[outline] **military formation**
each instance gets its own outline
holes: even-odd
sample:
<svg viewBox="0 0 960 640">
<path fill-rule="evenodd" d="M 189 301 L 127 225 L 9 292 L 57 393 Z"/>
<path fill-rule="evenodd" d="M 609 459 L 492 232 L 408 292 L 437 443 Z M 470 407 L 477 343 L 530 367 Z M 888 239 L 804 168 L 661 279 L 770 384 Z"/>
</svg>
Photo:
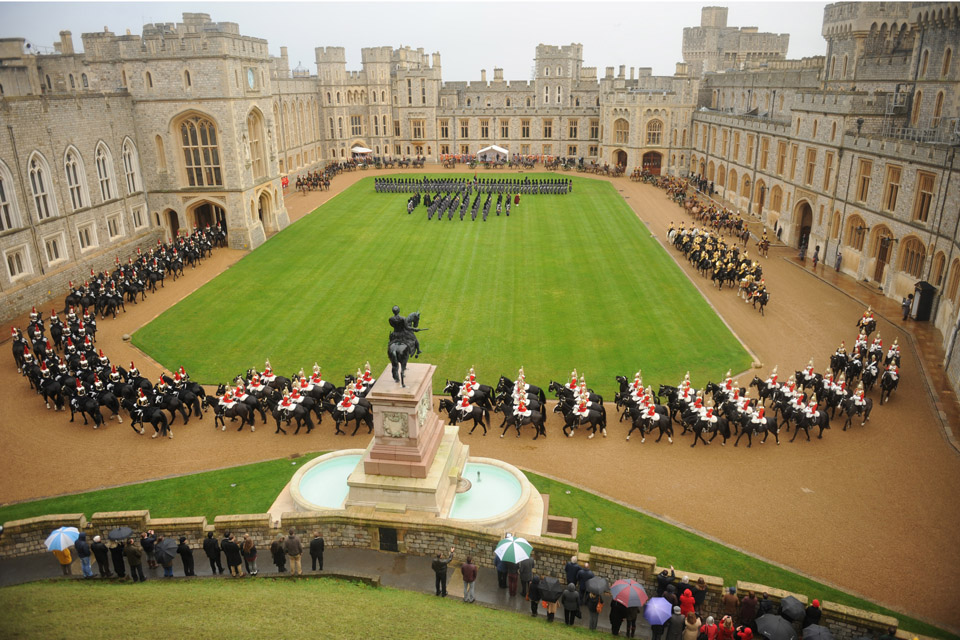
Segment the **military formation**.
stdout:
<svg viewBox="0 0 960 640">
<path fill-rule="evenodd" d="M 424 178 L 382 177 L 375 178 L 375 192 L 380 193 L 427 193 L 441 191 L 458 191 L 467 188 L 478 193 L 491 194 L 522 194 L 526 195 L 543 194 L 566 194 L 572 192 L 573 187 L 572 180 L 568 178 L 554 178 L 532 179 L 528 177 L 520 178 L 431 178 L 424 176 Z"/>
</svg>

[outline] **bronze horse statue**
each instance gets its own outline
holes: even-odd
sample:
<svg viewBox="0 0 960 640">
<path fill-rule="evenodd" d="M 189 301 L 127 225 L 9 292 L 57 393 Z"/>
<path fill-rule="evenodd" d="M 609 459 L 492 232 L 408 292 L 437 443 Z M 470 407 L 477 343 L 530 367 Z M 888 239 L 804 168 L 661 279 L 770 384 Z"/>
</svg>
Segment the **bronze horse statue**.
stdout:
<svg viewBox="0 0 960 640">
<path fill-rule="evenodd" d="M 388 348 L 388 356 L 391 362 L 393 379 L 404 387 L 404 377 L 406 366 L 410 356 L 416 358 L 421 354 L 419 342 L 416 336 L 416 332 L 427 330 L 419 328 L 420 315 L 419 311 L 410 314 L 405 318 L 399 315 L 399 306 L 393 306 L 394 315 L 388 320 L 393 330 L 389 337 Z"/>
</svg>

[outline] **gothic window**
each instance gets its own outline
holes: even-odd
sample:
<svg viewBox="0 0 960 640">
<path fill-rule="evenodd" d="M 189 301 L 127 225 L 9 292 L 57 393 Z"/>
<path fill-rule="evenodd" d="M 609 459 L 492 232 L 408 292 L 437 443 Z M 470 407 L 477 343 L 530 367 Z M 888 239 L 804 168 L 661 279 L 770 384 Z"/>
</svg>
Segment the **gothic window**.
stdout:
<svg viewBox="0 0 960 640">
<path fill-rule="evenodd" d="M 16 204 L 14 197 L 13 183 L 10 172 L 4 164 L 0 161 L 0 231 L 6 231 L 20 226 Z"/>
<path fill-rule="evenodd" d="M 615 142 L 618 144 L 627 144 L 629 137 L 629 124 L 626 120 L 621 118 L 615 121 L 614 125 L 615 137 Z"/>
<path fill-rule="evenodd" d="M 112 158 L 108 148 L 101 142 L 97 148 L 95 158 L 102 201 L 105 202 L 114 198 L 115 194 L 113 190 L 113 173 Z"/>
<path fill-rule="evenodd" d="M 662 122 L 659 120 L 651 120 L 647 126 L 647 139 L 646 143 L 649 145 L 660 145 L 662 136 Z"/>
<path fill-rule="evenodd" d="M 72 210 L 76 211 L 84 207 L 84 174 L 81 159 L 78 152 L 71 146 L 67 151 L 64 158 L 64 168 L 66 176 L 67 185 L 71 203 Z"/>
<path fill-rule="evenodd" d="M 263 119 L 259 111 L 255 109 L 249 113 L 247 120 L 247 124 L 249 140 L 249 150 L 250 154 L 252 171 L 254 179 L 259 179 L 266 175 L 266 165 L 264 155 L 264 144 Z"/>
<path fill-rule="evenodd" d="M 139 163 L 137 151 L 132 141 L 129 138 L 124 141 L 122 149 L 122 158 L 125 178 L 128 194 L 132 194 L 140 190 Z"/>
<path fill-rule="evenodd" d="M 189 186 L 222 186 L 223 182 L 220 164 L 220 156 L 217 131 L 215 125 L 209 120 L 203 116 L 195 115 L 186 118 L 180 122 L 179 127 L 180 138 L 184 161 L 184 168 Z"/>
<path fill-rule="evenodd" d="M 45 160 L 39 153 L 34 153 L 28 163 L 30 185 L 38 220 L 42 221 L 56 214 L 56 202 L 50 191 L 50 172 Z"/>
</svg>

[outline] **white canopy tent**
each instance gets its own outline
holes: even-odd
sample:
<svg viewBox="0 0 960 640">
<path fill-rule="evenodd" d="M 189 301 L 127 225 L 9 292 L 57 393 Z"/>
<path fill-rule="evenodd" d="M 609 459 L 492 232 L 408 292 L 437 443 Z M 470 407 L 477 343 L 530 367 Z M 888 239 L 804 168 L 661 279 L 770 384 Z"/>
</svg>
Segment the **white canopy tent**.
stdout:
<svg viewBox="0 0 960 640">
<path fill-rule="evenodd" d="M 506 160 L 509 154 L 508 150 L 496 145 L 491 145 L 484 148 L 479 151 L 477 156 L 479 160 L 484 161 Z"/>
<path fill-rule="evenodd" d="M 372 150 L 361 146 L 356 146 L 351 149 L 351 153 L 358 154 L 367 154 L 372 153 Z"/>
</svg>

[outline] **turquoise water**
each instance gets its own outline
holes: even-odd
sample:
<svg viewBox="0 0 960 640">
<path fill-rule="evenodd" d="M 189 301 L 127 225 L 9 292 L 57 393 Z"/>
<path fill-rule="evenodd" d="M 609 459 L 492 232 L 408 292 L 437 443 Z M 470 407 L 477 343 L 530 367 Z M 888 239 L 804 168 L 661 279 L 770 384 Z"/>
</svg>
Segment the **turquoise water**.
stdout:
<svg viewBox="0 0 960 640">
<path fill-rule="evenodd" d="M 464 493 L 457 494 L 453 502 L 449 517 L 456 519 L 486 519 L 497 515 L 513 507 L 520 499 L 522 492 L 521 484 L 513 474 L 499 467 L 481 463 L 467 463 L 462 476 L 472 483 L 471 489 Z"/>
<path fill-rule="evenodd" d="M 347 479 L 362 459 L 362 454 L 337 456 L 315 466 L 305 473 L 301 480 L 299 488 L 304 499 L 320 507 L 336 509 L 341 509 L 348 492 Z"/>
</svg>

